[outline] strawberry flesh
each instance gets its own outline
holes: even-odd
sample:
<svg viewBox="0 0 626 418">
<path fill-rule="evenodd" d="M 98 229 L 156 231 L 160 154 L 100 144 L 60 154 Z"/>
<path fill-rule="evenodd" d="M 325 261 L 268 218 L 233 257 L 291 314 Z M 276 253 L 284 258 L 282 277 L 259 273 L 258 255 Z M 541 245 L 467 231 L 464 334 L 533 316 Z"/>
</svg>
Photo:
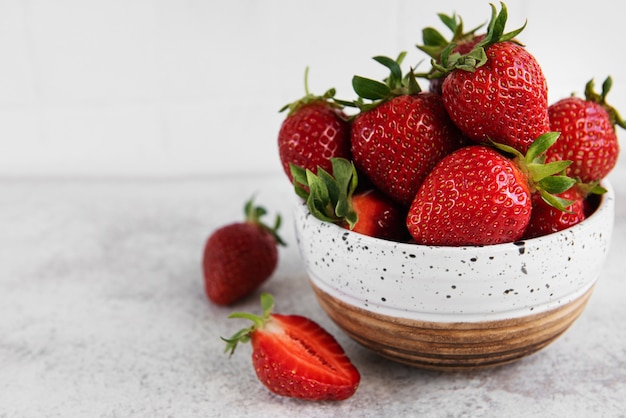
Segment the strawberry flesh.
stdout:
<svg viewBox="0 0 626 418">
<path fill-rule="evenodd" d="M 252 359 L 255 371 L 260 381 L 273 392 L 279 395 L 309 400 L 342 400 L 352 396 L 358 387 L 361 375 L 348 358 L 334 337 L 316 323 L 305 317 L 296 315 L 271 314 L 270 318 L 263 327 L 252 332 L 250 336 L 253 349 Z"/>
</svg>

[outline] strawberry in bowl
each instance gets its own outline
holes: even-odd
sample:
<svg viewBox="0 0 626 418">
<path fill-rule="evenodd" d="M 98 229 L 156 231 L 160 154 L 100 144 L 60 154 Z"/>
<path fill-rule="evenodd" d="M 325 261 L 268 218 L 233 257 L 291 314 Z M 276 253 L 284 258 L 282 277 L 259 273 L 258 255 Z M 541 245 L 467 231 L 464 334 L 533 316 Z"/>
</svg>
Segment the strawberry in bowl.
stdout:
<svg viewBox="0 0 626 418">
<path fill-rule="evenodd" d="M 424 31 L 427 42 L 421 49 L 431 55 L 432 70 L 423 74 L 431 83 L 431 93 L 420 90 L 414 68 L 404 74 L 400 68 L 405 52 L 395 60 L 379 55 L 373 59 L 389 68 L 389 76 L 380 82 L 356 76 L 351 80 L 358 99 L 340 104 L 358 111 L 347 119 L 350 125 L 351 157 L 329 160 L 343 167 L 339 171 L 352 173 L 348 180 L 339 178 L 328 168 L 292 167 L 292 180 L 298 197 L 294 213 L 298 247 L 313 290 L 323 310 L 347 335 L 384 357 L 413 366 L 439 370 L 464 370 L 490 367 L 512 362 L 543 349 L 565 332 L 582 313 L 598 279 L 610 245 L 613 223 L 615 195 L 607 178 L 617 156 L 615 127 L 624 125 L 616 110 L 605 104 L 610 81 L 605 82 L 599 95 L 588 85 L 585 98 L 548 106 L 547 81 L 538 61 L 517 39 L 524 27 L 506 33 L 507 8 L 503 3 L 500 12 L 493 5 L 491 19 L 484 33 L 463 33 L 461 20 L 439 15 L 455 33 L 450 43 Z M 368 187 L 396 204 L 397 211 L 405 214 L 404 233 L 385 236 L 382 231 L 364 228 L 380 215 L 373 211 L 358 212 L 355 197 Z M 593 126 L 594 133 L 581 133 L 581 126 Z M 583 152 L 584 147 L 598 151 Z"/>
</svg>

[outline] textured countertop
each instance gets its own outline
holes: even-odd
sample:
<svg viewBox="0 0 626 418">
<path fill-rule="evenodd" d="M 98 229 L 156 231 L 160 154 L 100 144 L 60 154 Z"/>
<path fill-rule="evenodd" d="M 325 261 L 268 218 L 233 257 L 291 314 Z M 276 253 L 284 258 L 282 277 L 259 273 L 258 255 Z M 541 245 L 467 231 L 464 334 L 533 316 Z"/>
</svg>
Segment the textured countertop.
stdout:
<svg viewBox="0 0 626 418">
<path fill-rule="evenodd" d="M 626 302 L 626 281 L 621 257 L 626 249 L 626 177 L 624 171 L 611 174 L 616 193 L 616 221 L 611 250 L 591 300 L 580 318 L 562 337 L 541 352 L 508 366 L 468 373 L 441 373 L 410 368 L 381 358 L 349 339 L 333 324 L 317 304 L 298 255 L 291 218 L 292 192 L 282 174 L 207 179 L 195 178 L 152 180 L 44 179 L 0 179 L 0 417 L 247 417 L 312 417 L 368 417 L 395 416 L 454 417 L 486 416 L 529 417 L 613 417 L 626 415 Z M 317 321 L 337 338 L 362 375 L 361 386 L 353 397 L 340 403 L 312 403 L 273 396 L 256 379 L 250 361 L 250 346 L 241 346 L 230 360 L 219 336 L 229 336 L 243 324 L 227 317 L 232 310 L 259 312 L 258 293 L 231 308 L 213 306 L 204 297 L 200 261 L 205 239 L 213 229 L 241 218 L 243 202 L 255 193 L 257 202 L 266 206 L 272 216 L 278 209 L 285 219 L 281 232 L 290 246 L 280 250 L 280 264 L 275 274 L 261 289 L 275 294 L 277 312 L 302 314 Z"/>
</svg>

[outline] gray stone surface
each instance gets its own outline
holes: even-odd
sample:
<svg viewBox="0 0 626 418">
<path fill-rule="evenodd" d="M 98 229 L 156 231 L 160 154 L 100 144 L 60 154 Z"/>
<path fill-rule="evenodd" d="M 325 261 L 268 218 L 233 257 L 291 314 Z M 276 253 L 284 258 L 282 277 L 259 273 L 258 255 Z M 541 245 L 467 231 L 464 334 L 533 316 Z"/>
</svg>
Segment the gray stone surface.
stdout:
<svg viewBox="0 0 626 418">
<path fill-rule="evenodd" d="M 626 333 L 624 329 L 626 284 L 621 258 L 626 248 L 626 177 L 618 172 L 611 176 L 616 190 L 616 221 L 611 251 L 587 310 L 563 336 L 541 352 L 513 364 L 494 369 L 468 373 L 441 373 L 410 368 L 381 358 L 349 339 L 334 325 L 317 304 L 298 255 L 291 221 L 292 191 L 282 174 L 209 179 L 191 178 L 154 180 L 44 179 L 0 179 L 0 417 L 290 417 L 370 417 L 395 416 L 454 417 L 558 417 L 623 416 L 626 410 Z M 250 363 L 250 346 L 241 346 L 231 359 L 224 352 L 220 336 L 229 336 L 245 323 L 226 317 L 234 310 L 259 312 L 258 293 L 232 307 L 214 307 L 204 296 L 200 261 L 205 240 L 213 229 L 241 218 L 243 202 L 255 192 L 257 202 L 265 205 L 272 215 L 278 210 L 284 215 L 283 233 L 290 246 L 281 250 L 279 269 L 261 289 L 275 294 L 277 312 L 302 314 L 317 321 L 337 338 L 362 374 L 361 386 L 353 397 L 340 403 L 311 403 L 271 395 L 256 379 Z"/>
</svg>

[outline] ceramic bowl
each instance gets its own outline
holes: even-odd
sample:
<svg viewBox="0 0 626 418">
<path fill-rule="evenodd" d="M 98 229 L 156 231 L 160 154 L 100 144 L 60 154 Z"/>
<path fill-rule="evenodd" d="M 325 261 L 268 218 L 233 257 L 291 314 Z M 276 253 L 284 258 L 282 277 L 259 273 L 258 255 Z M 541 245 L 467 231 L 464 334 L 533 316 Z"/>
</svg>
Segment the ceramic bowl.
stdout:
<svg viewBox="0 0 626 418">
<path fill-rule="evenodd" d="M 361 235 L 314 218 L 300 201 L 295 208 L 296 235 L 300 252 L 312 287 L 321 306 L 335 323 L 353 339 L 384 357 L 420 368 L 456 371 L 489 367 L 512 362 L 542 349 L 564 333 L 582 312 L 593 291 L 609 249 L 614 217 L 614 191 L 609 183 L 603 183 L 608 192 L 600 198 L 597 208 L 586 220 L 564 231 L 519 242 L 485 246 L 443 247 L 393 242 Z"/>
</svg>

